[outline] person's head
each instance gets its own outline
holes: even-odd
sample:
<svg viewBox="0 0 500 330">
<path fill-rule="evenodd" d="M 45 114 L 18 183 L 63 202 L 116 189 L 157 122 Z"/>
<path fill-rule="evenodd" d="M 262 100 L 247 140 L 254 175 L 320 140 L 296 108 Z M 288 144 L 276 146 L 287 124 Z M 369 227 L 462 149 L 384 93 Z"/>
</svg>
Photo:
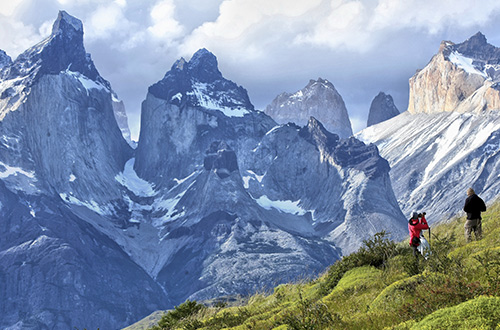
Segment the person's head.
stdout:
<svg viewBox="0 0 500 330">
<path fill-rule="evenodd" d="M 418 213 L 417 212 L 413 212 L 411 219 L 418 219 Z"/>
<path fill-rule="evenodd" d="M 473 188 L 468 188 L 467 191 L 467 196 L 471 196 L 475 194 L 475 192 Z"/>
</svg>

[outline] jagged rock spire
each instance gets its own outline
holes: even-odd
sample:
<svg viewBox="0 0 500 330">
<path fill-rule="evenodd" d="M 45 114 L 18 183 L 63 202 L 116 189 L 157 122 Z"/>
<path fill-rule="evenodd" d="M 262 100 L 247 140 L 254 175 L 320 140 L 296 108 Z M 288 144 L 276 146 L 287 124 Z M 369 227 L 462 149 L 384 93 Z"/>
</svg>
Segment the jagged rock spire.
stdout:
<svg viewBox="0 0 500 330">
<path fill-rule="evenodd" d="M 367 123 L 367 127 L 377 124 L 398 115 L 400 113 L 394 103 L 392 96 L 384 93 L 380 92 L 373 100 L 371 104 L 368 118 Z"/>
<path fill-rule="evenodd" d="M 218 68 L 218 64 L 216 56 L 204 48 L 197 51 L 192 57 L 190 61 L 181 58 L 172 65 L 171 70 L 166 73 L 163 79 L 149 87 L 149 93 L 156 97 L 170 102 L 179 106 L 188 106 L 203 107 L 211 109 L 221 110 L 232 117 L 230 111 L 235 109 L 254 110 L 254 106 L 251 103 L 246 90 L 233 82 L 224 78 Z"/>
<path fill-rule="evenodd" d="M 64 11 L 60 11 L 56 20 L 53 25 L 52 34 L 44 40 L 21 54 L 14 62 L 9 73 L 9 78 L 13 78 L 23 76 L 31 76 L 31 83 L 26 84 L 29 85 L 34 82 L 40 77 L 45 74 L 59 74 L 60 72 L 68 70 L 74 72 L 78 72 L 91 79 L 100 83 L 109 88 L 109 82 L 105 81 L 99 74 L 91 58 L 90 54 L 86 53 L 83 42 L 83 26 L 80 20 L 70 15 Z"/>
</svg>

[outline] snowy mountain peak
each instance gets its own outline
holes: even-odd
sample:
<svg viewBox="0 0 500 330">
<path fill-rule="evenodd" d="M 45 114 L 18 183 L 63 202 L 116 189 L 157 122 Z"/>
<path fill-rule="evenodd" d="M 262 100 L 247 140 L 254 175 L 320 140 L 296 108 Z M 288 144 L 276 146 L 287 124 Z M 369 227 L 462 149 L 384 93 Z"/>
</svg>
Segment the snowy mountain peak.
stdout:
<svg viewBox="0 0 500 330">
<path fill-rule="evenodd" d="M 74 33 L 83 35 L 83 26 L 82 22 L 78 19 L 70 15 L 65 11 L 59 11 L 58 17 L 53 25 L 52 34 L 53 35 L 61 33 Z"/>
<path fill-rule="evenodd" d="M 81 21 L 61 10 L 53 26 L 53 30 L 51 35 L 39 43 L 19 55 L 10 68 L 6 79 L 13 79 L 21 77 L 25 77 L 30 78 L 26 81 L 25 85 L 29 86 L 42 76 L 46 74 L 57 74 L 68 71 L 73 72 L 77 72 L 92 80 L 101 84 L 109 90 L 109 83 L 100 76 L 91 58 L 90 54 L 86 53 L 83 42 L 83 30 Z"/>
<path fill-rule="evenodd" d="M 197 77 L 201 82 L 212 82 L 217 79 L 221 79 L 222 75 L 218 68 L 218 63 L 215 55 L 208 51 L 208 50 L 204 48 L 197 51 L 193 56 L 189 62 L 188 68 L 191 72 L 192 75 Z"/>
<path fill-rule="evenodd" d="M 494 80 L 498 78 L 495 71 L 499 71 L 500 55 L 500 49 L 488 43 L 486 37 L 480 31 L 468 39 L 461 43 L 457 44 L 450 42 L 443 42 L 440 51 L 444 54 L 446 59 L 470 73 L 474 73 L 489 77 Z"/>
<path fill-rule="evenodd" d="M 305 89 L 318 88 L 330 88 L 334 90 L 335 90 L 335 88 L 333 84 L 327 80 L 320 77 L 317 80 L 311 79 Z"/>
<path fill-rule="evenodd" d="M 187 106 L 196 107 L 200 107 L 209 110 L 218 110 L 228 117 L 242 117 L 250 111 L 254 111 L 254 106 L 250 102 L 247 91 L 242 87 L 237 85 L 233 82 L 224 78 L 218 68 L 217 57 L 206 49 L 201 49 L 192 56 L 191 60 L 187 62 L 184 58 L 177 60 L 173 65 L 170 71 L 167 72 L 162 80 L 149 87 L 149 93 L 159 99 L 165 100 L 169 103 L 181 107 Z"/>
<path fill-rule="evenodd" d="M 367 127 L 377 124 L 398 115 L 399 111 L 395 105 L 392 96 L 384 93 L 380 92 L 373 100 L 371 104 L 368 118 L 367 123 Z"/>
</svg>

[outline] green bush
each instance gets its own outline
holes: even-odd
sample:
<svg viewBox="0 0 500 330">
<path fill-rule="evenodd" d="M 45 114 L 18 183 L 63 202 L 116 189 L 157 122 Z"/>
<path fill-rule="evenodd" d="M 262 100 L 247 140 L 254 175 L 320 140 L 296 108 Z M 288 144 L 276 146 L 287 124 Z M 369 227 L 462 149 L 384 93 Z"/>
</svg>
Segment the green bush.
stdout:
<svg viewBox="0 0 500 330">
<path fill-rule="evenodd" d="M 188 320 L 186 319 L 196 314 L 201 310 L 206 308 L 205 306 L 194 301 L 187 300 L 187 301 L 180 305 L 175 307 L 175 309 L 167 312 L 161 319 L 158 323 L 158 325 L 151 328 L 153 330 L 168 330 L 181 328 L 187 330 L 195 329 L 202 326 L 200 321 L 194 320 Z"/>
<path fill-rule="evenodd" d="M 324 282 L 322 284 L 321 290 L 323 294 L 326 294 L 334 288 L 347 271 L 362 266 L 371 266 L 383 269 L 385 268 L 389 259 L 402 251 L 396 244 L 396 243 L 388 239 L 386 234 L 384 231 L 376 233 L 373 238 L 363 241 L 363 246 L 357 251 L 339 260 L 333 265 L 330 268 Z"/>
</svg>

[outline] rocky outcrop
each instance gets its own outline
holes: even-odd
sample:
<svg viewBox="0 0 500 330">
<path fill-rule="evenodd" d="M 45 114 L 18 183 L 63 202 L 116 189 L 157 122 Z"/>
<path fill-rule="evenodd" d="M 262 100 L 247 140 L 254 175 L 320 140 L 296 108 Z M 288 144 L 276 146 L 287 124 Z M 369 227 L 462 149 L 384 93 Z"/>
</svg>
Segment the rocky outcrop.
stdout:
<svg viewBox="0 0 500 330">
<path fill-rule="evenodd" d="M 333 84 L 327 80 L 318 77 L 318 80 L 311 80 L 306 87 L 294 93 L 283 93 L 277 96 L 265 109 L 265 113 L 272 117 L 275 121 L 281 124 L 292 122 L 302 126 L 307 124 L 310 117 L 314 117 L 324 124 L 327 130 L 338 135 L 343 138 L 348 137 L 352 135 L 352 129 L 345 104 L 341 96 L 335 88 Z"/>
<path fill-rule="evenodd" d="M 432 113 L 456 111 L 477 113 L 490 110 L 497 110 L 500 99 L 500 95 L 495 87 L 500 75 L 500 49 L 488 44 L 483 34 L 479 33 L 459 45 L 448 41 L 442 41 L 439 51 L 425 68 L 417 72 L 410 80 L 410 91 L 408 111 L 413 114 L 418 113 Z"/>
<path fill-rule="evenodd" d="M 7 66 L 11 65 L 12 61 L 10 57 L 10 56 L 7 55 L 6 52 L 0 49 L 0 78 L 2 77 L 1 73 L 2 68 L 3 68 Z"/>
<path fill-rule="evenodd" d="M 372 126 L 396 116 L 399 115 L 399 111 L 395 105 L 392 96 L 384 93 L 380 92 L 373 100 L 370 107 L 369 114 L 367 122 L 367 127 Z"/>
</svg>

